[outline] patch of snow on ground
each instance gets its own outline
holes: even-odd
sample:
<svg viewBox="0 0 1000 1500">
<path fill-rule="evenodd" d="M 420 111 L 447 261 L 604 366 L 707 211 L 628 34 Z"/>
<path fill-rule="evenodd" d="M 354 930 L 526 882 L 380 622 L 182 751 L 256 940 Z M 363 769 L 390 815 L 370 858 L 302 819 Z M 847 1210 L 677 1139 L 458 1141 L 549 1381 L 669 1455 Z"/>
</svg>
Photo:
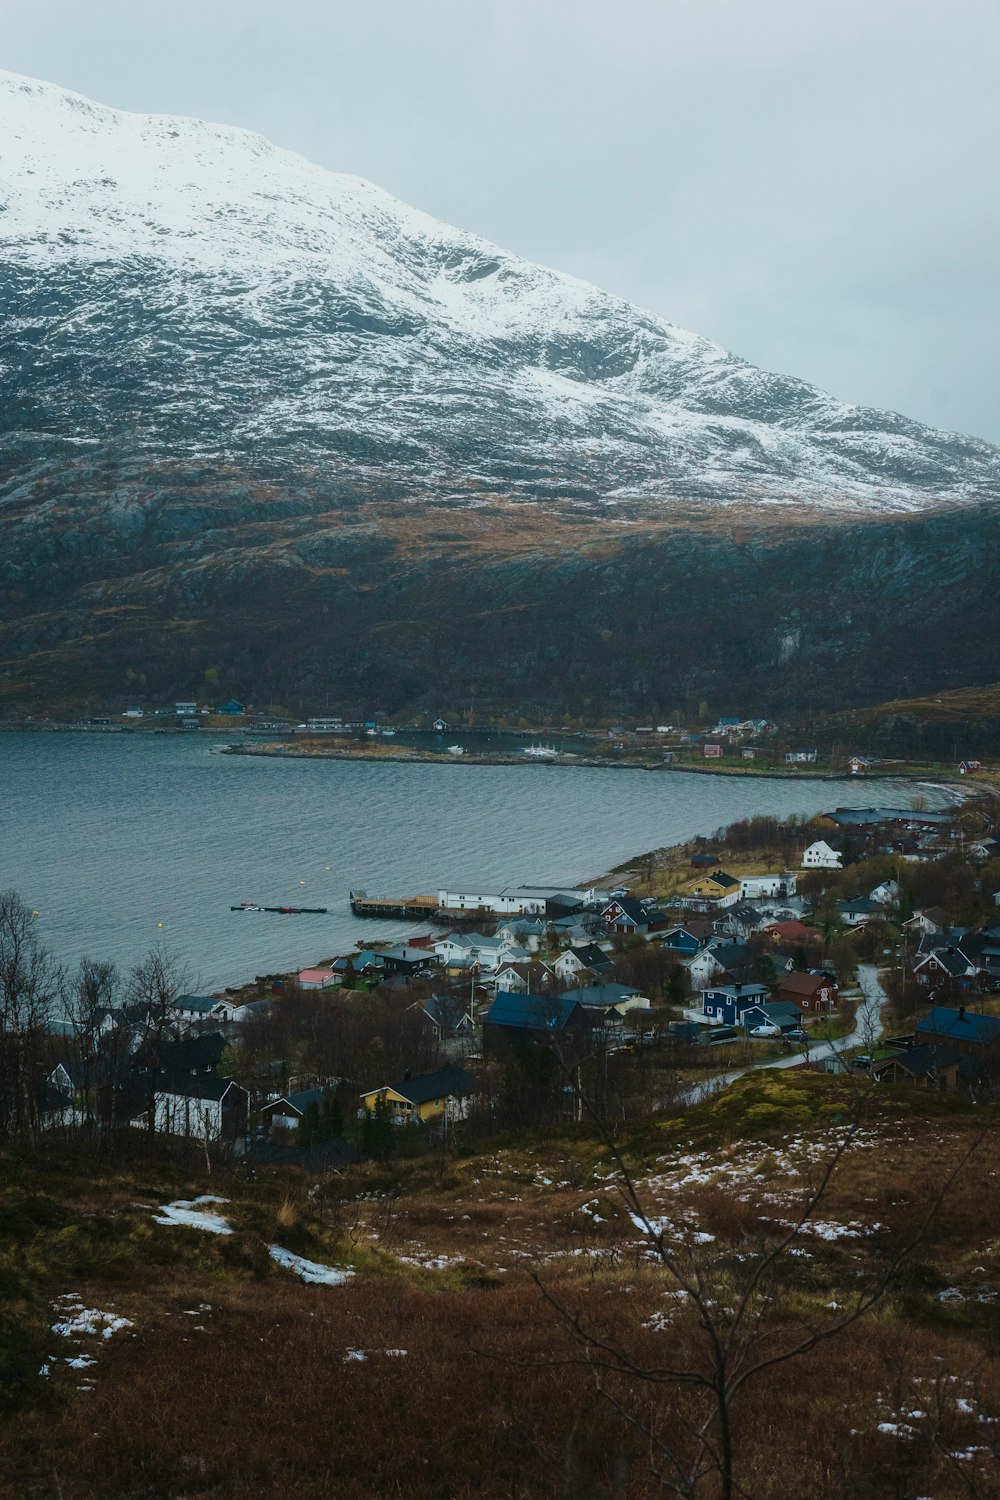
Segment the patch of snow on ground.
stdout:
<svg viewBox="0 0 1000 1500">
<path fill-rule="evenodd" d="M 63 1337 L 75 1337 L 83 1335 L 98 1336 L 108 1340 L 116 1331 L 133 1326 L 132 1321 L 112 1313 L 83 1307 L 82 1303 L 64 1298 L 60 1302 L 64 1310 L 64 1316 L 50 1327 L 52 1332 Z"/>
<path fill-rule="evenodd" d="M 177 1200 L 162 1207 L 160 1213 L 154 1216 L 154 1222 L 165 1225 L 193 1227 L 214 1233 L 227 1235 L 233 1232 L 231 1227 L 223 1216 L 199 1207 L 199 1205 L 228 1202 L 227 1199 L 211 1195 L 203 1195 L 192 1200 Z"/>
<path fill-rule="evenodd" d="M 334 1286 L 342 1285 L 355 1274 L 352 1270 L 332 1268 L 309 1260 L 297 1255 L 277 1245 L 271 1245 L 268 1250 L 272 1258 L 280 1265 L 296 1274 L 306 1283 Z"/>
</svg>

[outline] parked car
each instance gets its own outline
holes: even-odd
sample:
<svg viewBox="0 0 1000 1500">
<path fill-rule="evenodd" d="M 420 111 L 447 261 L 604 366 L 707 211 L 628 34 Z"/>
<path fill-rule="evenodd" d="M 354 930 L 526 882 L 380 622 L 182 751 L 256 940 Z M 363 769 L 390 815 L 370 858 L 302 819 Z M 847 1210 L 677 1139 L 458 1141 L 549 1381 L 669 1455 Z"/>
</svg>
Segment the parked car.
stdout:
<svg viewBox="0 0 1000 1500">
<path fill-rule="evenodd" d="M 797 1027 L 785 1032 L 784 1036 L 789 1039 L 796 1041 L 809 1041 L 809 1034 L 805 1029 Z"/>
<path fill-rule="evenodd" d="M 781 1028 L 777 1025 L 769 1023 L 765 1023 L 749 1029 L 749 1036 L 757 1038 L 771 1038 L 781 1036 Z"/>
<path fill-rule="evenodd" d="M 871 1056 L 866 1054 L 859 1054 L 851 1059 L 850 1065 L 852 1069 L 859 1071 L 865 1071 L 870 1068 L 872 1061 Z"/>
</svg>

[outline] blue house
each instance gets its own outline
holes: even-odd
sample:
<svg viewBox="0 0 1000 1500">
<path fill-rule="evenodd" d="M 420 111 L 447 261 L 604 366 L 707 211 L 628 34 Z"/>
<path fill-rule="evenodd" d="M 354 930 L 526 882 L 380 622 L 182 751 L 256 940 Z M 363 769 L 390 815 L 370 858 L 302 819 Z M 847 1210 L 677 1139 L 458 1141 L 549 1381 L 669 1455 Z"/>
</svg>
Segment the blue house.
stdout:
<svg viewBox="0 0 1000 1500">
<path fill-rule="evenodd" d="M 706 989 L 703 995 L 703 1013 L 717 1024 L 732 1026 L 741 1024 L 744 1014 L 755 1006 L 766 1004 L 769 999 L 769 992 L 766 986 L 759 984 L 735 984 Z"/>
<path fill-rule="evenodd" d="M 683 925 L 667 931 L 660 940 L 663 946 L 677 952 L 685 957 L 692 956 L 703 948 L 707 941 L 707 937 L 703 939 Z"/>
<path fill-rule="evenodd" d="M 231 699 L 220 705 L 217 711 L 220 715 L 233 716 L 242 716 L 245 712 L 245 705 L 237 700 Z"/>
<path fill-rule="evenodd" d="M 919 1042 L 947 1042 L 956 1046 L 967 1055 L 984 1057 L 989 1056 L 1000 1056 L 1000 1017 L 967 1010 L 963 1005 L 956 1008 L 942 1005 L 934 1005 L 918 1022 L 915 1029 Z"/>
</svg>

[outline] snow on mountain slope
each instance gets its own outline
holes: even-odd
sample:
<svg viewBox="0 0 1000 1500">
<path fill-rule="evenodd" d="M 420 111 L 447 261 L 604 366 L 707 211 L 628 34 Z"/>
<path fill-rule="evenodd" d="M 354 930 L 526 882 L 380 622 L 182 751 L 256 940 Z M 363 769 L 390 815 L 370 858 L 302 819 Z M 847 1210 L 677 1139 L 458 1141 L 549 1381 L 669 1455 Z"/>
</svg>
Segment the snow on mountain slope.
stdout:
<svg viewBox="0 0 1000 1500">
<path fill-rule="evenodd" d="M 8 452 L 33 454 L 53 443 L 101 442 L 126 432 L 150 452 L 222 457 L 272 473 L 307 464 L 334 474 L 347 466 L 408 484 L 593 500 L 805 502 L 852 511 L 903 510 L 1000 494 L 1000 450 L 890 414 L 844 405 L 804 383 L 760 371 L 716 345 L 573 278 L 539 267 L 412 209 L 359 178 L 331 173 L 248 132 L 189 119 L 123 114 L 46 83 L 0 72 L 0 419 Z"/>
</svg>

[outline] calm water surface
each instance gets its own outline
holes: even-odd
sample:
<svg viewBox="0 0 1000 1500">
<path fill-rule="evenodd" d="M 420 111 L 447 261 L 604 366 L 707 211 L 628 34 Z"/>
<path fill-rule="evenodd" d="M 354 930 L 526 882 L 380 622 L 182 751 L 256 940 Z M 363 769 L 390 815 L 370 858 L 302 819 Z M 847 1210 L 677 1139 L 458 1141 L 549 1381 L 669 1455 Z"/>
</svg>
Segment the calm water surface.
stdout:
<svg viewBox="0 0 1000 1500">
<path fill-rule="evenodd" d="M 213 988 L 319 960 L 350 948 L 356 940 L 416 929 L 355 920 L 348 906 L 349 888 L 403 895 L 462 884 L 575 883 L 598 875 L 631 855 L 691 837 L 753 813 L 806 814 L 840 804 L 911 803 L 913 783 L 748 779 L 532 765 L 523 767 L 288 760 L 220 755 L 228 739 L 207 735 L 0 734 L 0 889 L 15 888 L 38 912 L 43 941 L 65 962 L 90 954 L 128 965 L 160 941 L 184 961 L 192 984 Z M 241 900 L 330 907 L 328 916 L 240 915 L 228 907 Z M 933 806 L 946 799 L 920 788 Z"/>
</svg>

